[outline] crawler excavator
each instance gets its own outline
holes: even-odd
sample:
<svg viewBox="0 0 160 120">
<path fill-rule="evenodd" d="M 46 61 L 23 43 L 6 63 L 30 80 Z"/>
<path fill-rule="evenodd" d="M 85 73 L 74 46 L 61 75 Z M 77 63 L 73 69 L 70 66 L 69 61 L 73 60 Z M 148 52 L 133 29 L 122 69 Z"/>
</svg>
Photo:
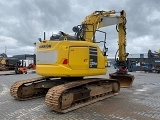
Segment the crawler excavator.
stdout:
<svg viewBox="0 0 160 120">
<path fill-rule="evenodd" d="M 36 44 L 36 74 L 43 76 L 41 77 L 26 80 L 22 80 L 15 83 L 11 86 L 10 92 L 13 97 L 18 100 L 26 100 L 46 95 L 45 96 L 45 102 L 48 107 L 55 112 L 64 113 L 71 111 L 76 109 L 93 103 L 107 98 L 118 94 L 121 87 L 131 87 L 132 83 L 134 79 L 134 76 L 127 73 L 127 64 L 126 60 L 128 53 L 126 53 L 126 13 L 123 9 L 121 12 L 117 12 L 113 11 L 96 11 L 87 16 L 81 24 L 72 28 L 76 35 L 70 35 L 60 31 L 59 34 L 53 34 L 50 38 L 50 40 L 46 40 L 44 36 L 44 40 L 40 39 Z M 107 71 L 105 65 L 107 54 L 106 56 L 107 49 L 105 45 L 106 43 L 106 32 L 100 31 L 99 28 L 110 26 L 115 24 L 119 35 L 118 44 L 119 47 L 118 52 L 118 56 L 116 60 L 118 67 L 117 71 L 115 73 L 109 74 L 110 78 L 98 78 L 93 76 L 101 75 L 105 75 Z M 100 41 L 96 41 L 95 34 L 98 32 L 104 33 L 104 40 Z M 104 48 L 102 51 L 99 46 L 98 42 L 102 42 L 104 44 Z M 86 77 L 91 76 L 93 77 Z"/>
</svg>

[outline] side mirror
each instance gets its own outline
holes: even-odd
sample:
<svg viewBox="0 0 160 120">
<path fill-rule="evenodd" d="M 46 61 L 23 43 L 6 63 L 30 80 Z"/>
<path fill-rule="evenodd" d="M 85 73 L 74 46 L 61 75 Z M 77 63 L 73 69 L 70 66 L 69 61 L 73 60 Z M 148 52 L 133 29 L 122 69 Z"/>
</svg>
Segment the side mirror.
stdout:
<svg viewBox="0 0 160 120">
<path fill-rule="evenodd" d="M 103 55 L 104 56 L 109 56 L 107 55 L 106 54 L 108 50 L 108 48 L 104 48 Z"/>
</svg>

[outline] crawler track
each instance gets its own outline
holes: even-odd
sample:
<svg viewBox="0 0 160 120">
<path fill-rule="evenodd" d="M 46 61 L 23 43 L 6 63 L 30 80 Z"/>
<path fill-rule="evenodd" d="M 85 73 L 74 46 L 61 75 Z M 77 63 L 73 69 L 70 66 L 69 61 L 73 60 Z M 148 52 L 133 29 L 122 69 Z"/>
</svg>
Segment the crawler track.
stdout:
<svg viewBox="0 0 160 120">
<path fill-rule="evenodd" d="M 30 91 L 33 90 L 33 88 L 29 90 L 28 92 L 27 92 L 27 90 L 23 90 L 23 88 L 25 88 L 25 84 L 29 84 L 29 83 L 31 84 L 37 81 L 45 79 L 45 77 L 39 77 L 39 78 L 28 79 L 28 80 L 21 80 L 21 81 L 16 82 L 11 86 L 10 93 L 12 97 L 14 97 L 15 99 L 17 99 L 17 100 L 26 100 L 26 99 L 30 98 L 30 99 L 36 96 L 33 96 L 33 92 Z M 27 93 L 30 92 L 29 94 L 27 94 Z M 26 91 L 27 93 L 25 93 L 25 91 Z M 28 95 L 27 97 L 26 95 Z M 24 91 L 24 92 L 23 92 Z"/>
<path fill-rule="evenodd" d="M 96 78 L 91 78 L 76 80 L 76 81 L 57 78 L 41 77 L 37 78 L 35 78 L 26 80 L 22 80 L 15 83 L 11 86 L 10 92 L 11 96 L 18 100 L 24 100 L 31 99 L 39 97 L 44 96 L 46 95 L 45 100 L 46 105 L 52 110 L 57 112 L 64 113 L 71 111 L 90 104 L 118 94 L 120 89 L 120 85 L 119 81 L 114 79 Z"/>
<path fill-rule="evenodd" d="M 104 99 L 115 95 L 119 93 L 120 87 L 119 81 L 112 79 L 108 79 L 94 78 L 92 79 L 93 78 L 89 79 L 81 80 L 64 84 L 51 88 L 46 95 L 45 102 L 48 107 L 52 110 L 57 111 L 55 112 L 65 113 L 76 109 L 90 104 Z"/>
<path fill-rule="evenodd" d="M 11 87 L 10 91 L 11 97 L 12 95 L 15 99 L 20 100 L 24 100 L 31 99 L 43 96 L 47 93 L 48 89 L 59 84 L 60 84 L 64 83 L 58 79 L 50 80 L 50 78 L 46 77 L 37 77 L 39 78 L 35 78 L 26 80 L 22 80 L 14 83 Z"/>
</svg>

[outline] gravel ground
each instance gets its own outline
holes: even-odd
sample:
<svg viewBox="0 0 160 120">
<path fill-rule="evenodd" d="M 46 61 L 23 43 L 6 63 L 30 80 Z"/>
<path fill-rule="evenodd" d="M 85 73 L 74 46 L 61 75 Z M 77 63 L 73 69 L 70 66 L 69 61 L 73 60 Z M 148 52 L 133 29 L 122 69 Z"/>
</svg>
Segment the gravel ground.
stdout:
<svg viewBox="0 0 160 120">
<path fill-rule="evenodd" d="M 42 98 L 34 99 L 26 101 L 18 101 L 11 97 L 9 91 L 10 88 L 13 83 L 19 80 L 33 78 L 37 77 L 39 75 L 33 74 L 12 75 L 4 76 L 0 76 L 0 120 L 160 120 L 160 74 L 151 73 L 135 72 L 130 73 L 135 76 L 135 79 L 132 87 L 128 89 L 122 88 L 117 96 L 112 97 L 98 102 L 84 107 L 70 112 L 65 114 L 59 114 L 52 111 L 47 108 L 44 102 L 44 97 Z M 111 73 L 115 70 L 111 67 L 110 66 L 108 73 Z M 108 74 L 107 74 L 103 76 L 98 76 L 101 77 L 107 77 L 108 79 Z"/>
</svg>

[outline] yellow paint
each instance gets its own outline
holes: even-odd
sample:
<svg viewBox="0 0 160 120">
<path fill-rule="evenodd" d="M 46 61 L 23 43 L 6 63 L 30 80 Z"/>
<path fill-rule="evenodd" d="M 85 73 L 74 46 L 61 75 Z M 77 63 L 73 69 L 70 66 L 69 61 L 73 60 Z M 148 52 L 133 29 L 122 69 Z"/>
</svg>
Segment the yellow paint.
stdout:
<svg viewBox="0 0 160 120">
<path fill-rule="evenodd" d="M 83 41 L 63 41 L 59 42 L 55 41 L 48 41 L 44 44 L 52 44 L 52 48 L 49 49 L 50 50 L 58 50 L 58 55 L 57 62 L 53 64 L 37 64 L 36 66 L 36 70 L 37 74 L 45 76 L 84 76 L 97 75 L 102 74 L 106 74 L 105 61 L 105 57 L 103 56 L 101 51 L 97 45 L 97 44 L 89 42 Z M 89 67 L 89 46 L 92 46 L 97 48 L 97 57 L 98 59 L 97 64 L 98 64 L 96 69 L 90 68 Z M 48 49 L 49 48 L 43 48 L 43 50 L 37 47 L 37 51 L 47 51 Z M 68 64 L 62 64 L 64 60 L 64 59 L 68 59 Z M 37 46 L 38 46 L 45 43 L 38 43 Z M 62 49 L 64 48 L 69 48 L 67 49 Z"/>
<path fill-rule="evenodd" d="M 57 54 L 58 54 L 56 62 L 52 64 L 37 64 L 36 66 L 36 70 L 37 74 L 44 76 L 71 77 L 76 76 L 80 77 L 82 76 L 101 75 L 106 74 L 107 69 L 106 71 L 105 65 L 107 58 L 100 49 L 97 43 L 94 43 L 93 39 L 96 29 L 103 27 L 107 27 L 103 24 L 102 19 L 102 17 L 112 17 L 110 16 L 117 18 L 117 15 L 113 15 L 117 12 L 113 11 L 110 11 L 106 12 L 104 11 L 100 13 L 94 12 L 90 15 L 86 17 L 82 23 L 82 25 L 85 24 L 90 24 L 92 25 L 88 25 L 84 35 L 84 39 L 83 41 L 79 40 L 69 40 L 67 37 L 68 36 L 66 33 L 66 39 L 58 41 L 53 41 L 45 40 L 45 42 L 41 42 L 37 44 L 36 43 L 37 52 L 42 51 L 46 52 L 49 51 L 58 51 Z M 119 31 L 118 34 L 119 57 L 120 62 L 121 61 L 125 61 L 128 54 L 127 54 L 125 49 L 126 47 L 126 34 L 125 30 L 126 28 L 125 23 L 126 25 L 126 18 L 125 20 L 126 15 L 125 11 L 122 12 L 124 13 L 119 16 L 120 20 L 118 26 Z M 95 57 L 94 60 L 97 56 L 97 60 L 96 62 L 91 60 L 90 57 L 90 47 L 93 47 L 97 49 L 97 50 L 96 54 L 93 54 L 92 57 Z M 90 68 L 90 62 L 93 62 L 93 64 L 97 64 L 97 68 Z M 68 64 L 62 64 L 64 60 L 68 60 Z M 52 46 L 50 47 L 44 47 L 42 46 L 47 46 L 47 44 Z M 93 31 L 91 32 L 88 31 Z"/>
</svg>

